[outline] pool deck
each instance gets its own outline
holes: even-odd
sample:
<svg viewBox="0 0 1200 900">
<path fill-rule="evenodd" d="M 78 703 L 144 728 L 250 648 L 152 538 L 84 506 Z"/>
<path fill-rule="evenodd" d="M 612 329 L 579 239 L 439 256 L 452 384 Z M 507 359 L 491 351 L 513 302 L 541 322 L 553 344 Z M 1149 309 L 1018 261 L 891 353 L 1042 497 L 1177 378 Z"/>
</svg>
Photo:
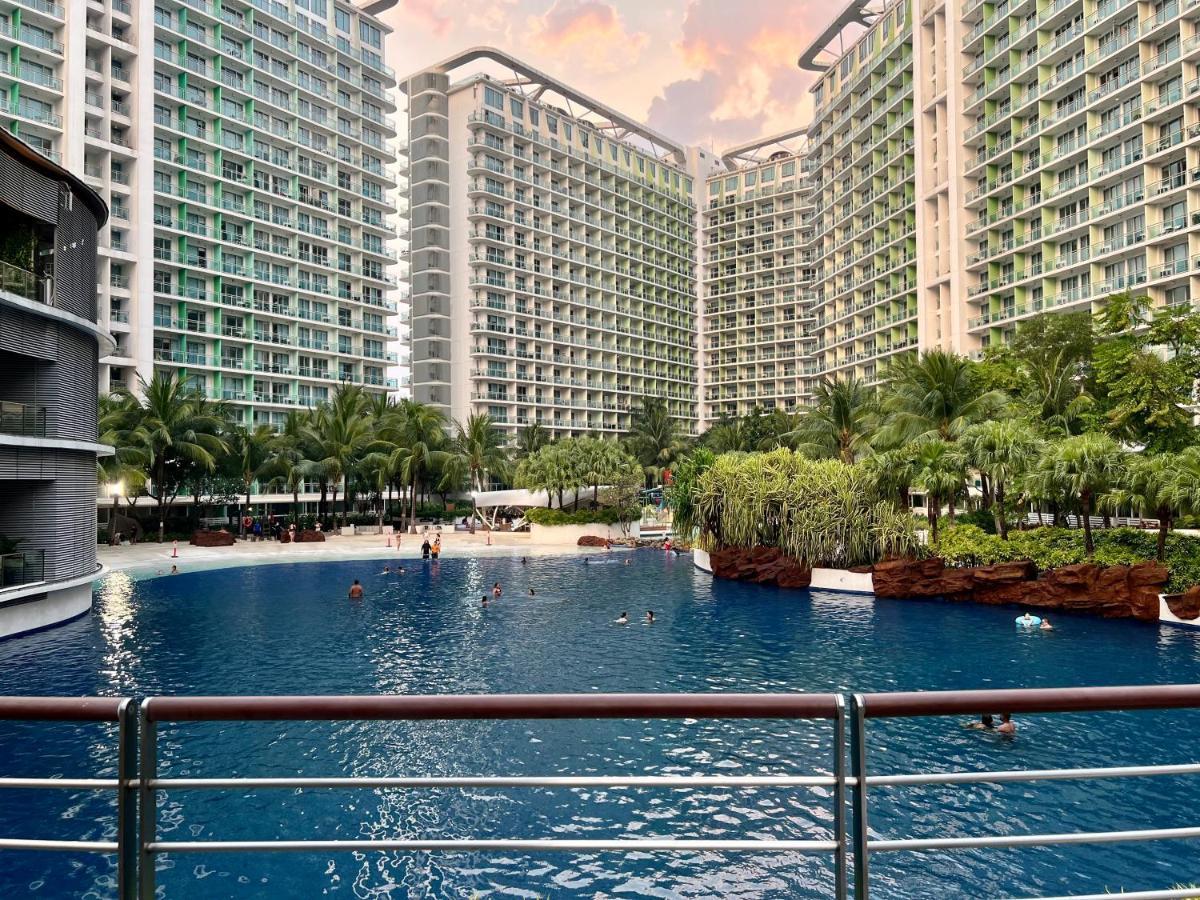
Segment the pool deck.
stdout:
<svg viewBox="0 0 1200 900">
<path fill-rule="evenodd" d="M 173 545 L 148 542 L 117 547 L 99 546 L 98 559 L 108 571 L 125 571 L 134 576 L 144 578 L 169 573 L 172 564 L 177 565 L 180 573 L 236 566 L 363 559 L 379 560 L 419 558 L 423 535 L 403 534 L 398 547 L 395 536 L 391 536 L 391 547 L 386 536 L 372 535 L 340 536 L 328 534 L 324 542 L 285 544 L 274 541 L 257 541 L 239 540 L 233 546 L 204 548 L 181 543 L 177 547 L 178 557 L 172 558 Z M 534 543 L 528 533 L 494 533 L 489 544 L 488 534 L 442 531 L 442 559 L 469 557 L 504 557 L 596 554 L 595 548 L 580 548 L 570 544 Z M 428 535 L 431 540 L 435 533 L 432 529 Z"/>
</svg>

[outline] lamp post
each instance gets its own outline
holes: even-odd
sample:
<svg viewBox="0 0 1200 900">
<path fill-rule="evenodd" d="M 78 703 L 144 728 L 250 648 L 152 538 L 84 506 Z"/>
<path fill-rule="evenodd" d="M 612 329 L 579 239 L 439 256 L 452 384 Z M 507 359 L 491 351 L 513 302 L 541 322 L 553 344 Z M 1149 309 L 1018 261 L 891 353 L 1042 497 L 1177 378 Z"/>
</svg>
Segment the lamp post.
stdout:
<svg viewBox="0 0 1200 900">
<path fill-rule="evenodd" d="M 111 503 L 109 525 L 109 541 L 110 547 L 113 543 L 114 531 L 114 524 L 119 503 L 119 498 L 123 491 L 123 481 L 119 479 L 117 481 L 105 483 L 105 492 L 111 499 Z"/>
</svg>

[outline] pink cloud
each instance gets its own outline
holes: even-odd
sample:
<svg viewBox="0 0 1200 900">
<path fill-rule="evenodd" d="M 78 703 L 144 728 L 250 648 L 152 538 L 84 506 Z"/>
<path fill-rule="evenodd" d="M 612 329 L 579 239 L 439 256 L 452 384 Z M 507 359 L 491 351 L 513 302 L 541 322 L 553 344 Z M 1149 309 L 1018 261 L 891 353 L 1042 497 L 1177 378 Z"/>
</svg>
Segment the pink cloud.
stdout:
<svg viewBox="0 0 1200 900">
<path fill-rule="evenodd" d="M 435 0 L 401 0 L 400 7 L 409 17 L 417 20 L 428 27 L 435 35 L 443 36 L 448 33 L 454 20 L 444 12 L 445 4 Z"/>
<path fill-rule="evenodd" d="M 642 32 L 631 32 L 613 5 L 599 0 L 556 0 L 543 15 L 529 18 L 534 44 L 553 58 L 566 62 L 583 65 L 594 72 L 605 73 L 617 71 L 634 64 L 649 41 L 649 36 Z"/>
<path fill-rule="evenodd" d="M 810 108 L 807 89 L 813 76 L 800 71 L 794 63 L 802 50 L 824 26 L 828 12 L 813 0 L 762 0 L 734 4 L 718 0 L 690 0 L 676 47 L 685 64 L 697 72 L 694 76 L 670 82 L 652 102 L 648 114 L 649 124 L 681 141 L 725 145 L 805 125 Z"/>
</svg>

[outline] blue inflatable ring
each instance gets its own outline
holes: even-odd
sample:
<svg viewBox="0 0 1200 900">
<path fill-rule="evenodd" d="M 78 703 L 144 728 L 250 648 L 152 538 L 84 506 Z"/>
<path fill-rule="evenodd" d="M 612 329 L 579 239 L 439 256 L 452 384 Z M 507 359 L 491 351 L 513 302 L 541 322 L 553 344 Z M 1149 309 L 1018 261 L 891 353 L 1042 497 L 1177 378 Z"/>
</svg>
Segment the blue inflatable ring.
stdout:
<svg viewBox="0 0 1200 900">
<path fill-rule="evenodd" d="M 1018 627 L 1038 627 L 1041 623 L 1041 618 L 1036 616 L 1030 616 L 1028 620 L 1027 621 L 1024 615 L 1016 617 L 1015 622 Z"/>
</svg>

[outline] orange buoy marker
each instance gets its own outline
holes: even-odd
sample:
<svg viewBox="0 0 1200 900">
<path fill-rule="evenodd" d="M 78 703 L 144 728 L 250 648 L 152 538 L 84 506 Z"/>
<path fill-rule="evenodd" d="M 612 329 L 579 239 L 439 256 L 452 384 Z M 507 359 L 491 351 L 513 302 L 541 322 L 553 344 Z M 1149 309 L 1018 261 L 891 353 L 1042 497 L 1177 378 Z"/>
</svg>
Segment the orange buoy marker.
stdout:
<svg viewBox="0 0 1200 900">
<path fill-rule="evenodd" d="M 172 558 L 178 558 L 178 544 L 177 540 L 173 541 L 173 545 Z"/>
</svg>

